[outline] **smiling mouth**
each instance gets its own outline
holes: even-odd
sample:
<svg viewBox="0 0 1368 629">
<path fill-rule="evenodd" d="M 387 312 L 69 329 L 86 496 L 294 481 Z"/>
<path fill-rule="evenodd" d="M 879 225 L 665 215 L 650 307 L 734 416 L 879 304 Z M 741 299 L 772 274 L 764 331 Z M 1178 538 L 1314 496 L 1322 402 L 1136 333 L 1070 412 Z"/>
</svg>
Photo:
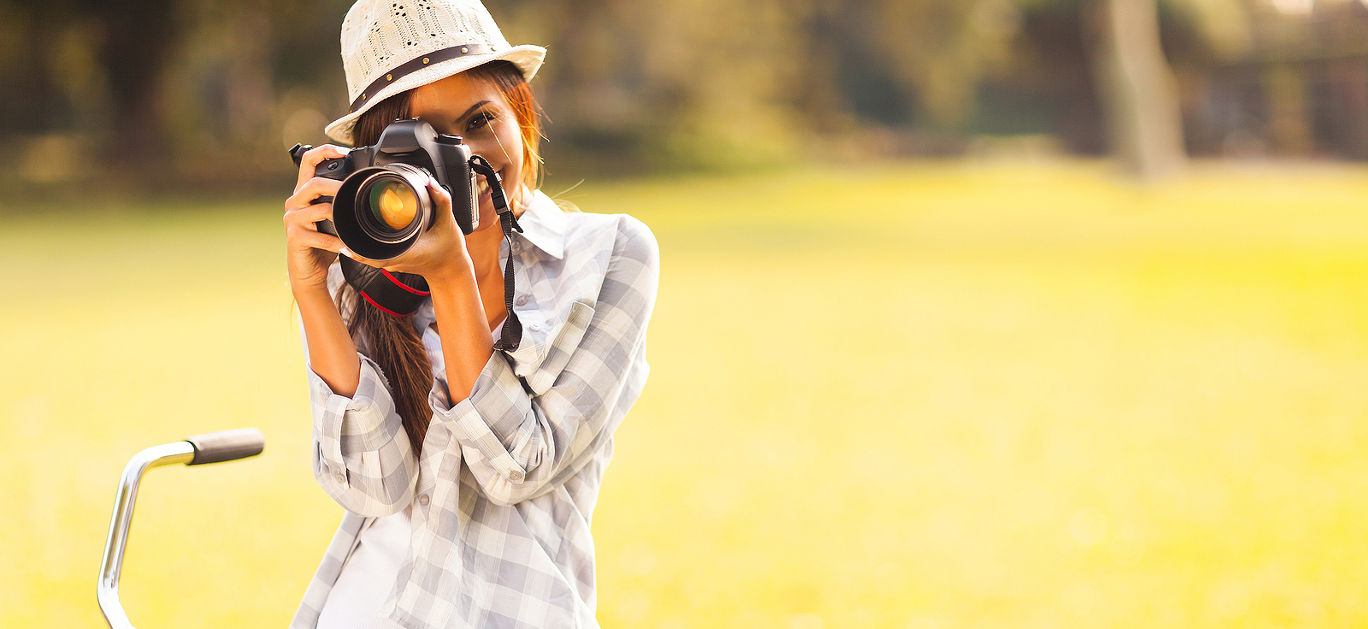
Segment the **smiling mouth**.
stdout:
<svg viewBox="0 0 1368 629">
<path fill-rule="evenodd" d="M 482 175 L 477 175 L 476 180 L 476 186 L 477 198 L 481 201 L 487 198 L 491 197 L 491 190 L 486 178 Z M 503 171 L 496 171 L 502 181 Z"/>
</svg>

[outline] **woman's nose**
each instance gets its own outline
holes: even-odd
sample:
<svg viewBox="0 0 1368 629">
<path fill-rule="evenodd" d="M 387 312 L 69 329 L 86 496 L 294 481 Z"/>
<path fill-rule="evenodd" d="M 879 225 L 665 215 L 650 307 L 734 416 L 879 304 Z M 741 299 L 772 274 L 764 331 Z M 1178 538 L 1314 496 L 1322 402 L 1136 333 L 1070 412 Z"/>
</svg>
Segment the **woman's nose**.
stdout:
<svg viewBox="0 0 1368 629">
<path fill-rule="evenodd" d="M 494 165 L 496 169 L 501 167 L 507 161 L 508 157 L 506 152 L 497 142 L 484 139 L 476 139 L 467 142 L 473 155 L 481 156 Z"/>
</svg>

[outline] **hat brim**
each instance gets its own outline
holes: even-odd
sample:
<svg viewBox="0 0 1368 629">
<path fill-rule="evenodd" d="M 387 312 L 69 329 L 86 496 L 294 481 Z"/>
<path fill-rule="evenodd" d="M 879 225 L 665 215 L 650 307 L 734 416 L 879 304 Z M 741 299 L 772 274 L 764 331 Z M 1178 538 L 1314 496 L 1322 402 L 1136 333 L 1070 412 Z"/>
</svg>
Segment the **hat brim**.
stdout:
<svg viewBox="0 0 1368 629">
<path fill-rule="evenodd" d="M 411 73 L 387 85 L 370 97 L 362 107 L 332 122 L 325 127 L 325 134 L 331 139 L 349 145 L 354 144 L 352 131 L 358 118 L 376 104 L 394 95 L 449 77 L 490 62 L 502 60 L 511 62 L 521 70 L 525 80 L 531 81 L 544 61 L 546 49 L 536 45 L 522 45 L 511 47 L 500 52 L 465 56 L 437 63 Z"/>
</svg>

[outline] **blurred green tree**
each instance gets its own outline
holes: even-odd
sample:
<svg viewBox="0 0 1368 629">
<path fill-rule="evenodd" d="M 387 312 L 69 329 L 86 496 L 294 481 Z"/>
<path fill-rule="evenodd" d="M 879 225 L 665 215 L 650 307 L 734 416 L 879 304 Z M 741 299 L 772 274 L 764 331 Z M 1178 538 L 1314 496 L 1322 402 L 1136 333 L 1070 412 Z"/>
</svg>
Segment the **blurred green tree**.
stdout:
<svg viewBox="0 0 1368 629">
<path fill-rule="evenodd" d="M 7 23 L 18 26 L 4 36 L 7 43 L 3 76 L 5 84 L 25 87 L 24 98 L 8 99 L 5 118 L 25 126 L 20 129 L 9 127 L 8 131 L 70 129 L 72 118 L 81 119 L 90 108 L 98 107 L 107 112 L 98 119 L 110 122 L 109 133 L 100 139 L 104 148 L 130 160 L 151 159 L 166 150 L 167 142 L 163 120 L 164 71 L 181 37 L 179 4 L 162 0 L 131 0 L 115 3 L 86 0 L 53 0 L 33 3 L 6 3 L 0 7 Z M 98 80 L 98 88 L 83 83 L 92 77 Z"/>
<path fill-rule="evenodd" d="M 1307 155 L 1319 149 L 1368 158 L 1368 51 L 1368 10 L 1361 2 L 1324 0 L 1305 15 L 1287 15 L 1261 0 L 871 0 L 833 3 L 816 0 L 755 0 L 745 5 L 714 0 L 636 1 L 628 0 L 489 0 L 489 7 L 512 41 L 546 44 L 550 59 L 536 83 L 549 119 L 547 154 L 554 175 L 746 166 L 831 156 L 962 155 L 975 135 L 1049 135 L 1072 152 L 1113 154 L 1142 178 L 1181 168 L 1186 148 L 1209 154 L 1250 145 L 1276 154 Z M 239 186 L 252 180 L 276 185 L 289 174 L 280 151 L 294 142 L 321 143 L 323 124 L 345 110 L 345 83 L 338 58 L 337 28 L 351 0 L 281 3 L 264 0 L 130 0 L 126 2 L 0 0 L 0 84 L 17 97 L 0 100 L 0 135 L 15 148 L 0 159 L 35 166 L 0 173 L 59 183 L 90 175 L 80 162 L 92 153 L 121 157 L 98 170 L 135 184 Z"/>
</svg>

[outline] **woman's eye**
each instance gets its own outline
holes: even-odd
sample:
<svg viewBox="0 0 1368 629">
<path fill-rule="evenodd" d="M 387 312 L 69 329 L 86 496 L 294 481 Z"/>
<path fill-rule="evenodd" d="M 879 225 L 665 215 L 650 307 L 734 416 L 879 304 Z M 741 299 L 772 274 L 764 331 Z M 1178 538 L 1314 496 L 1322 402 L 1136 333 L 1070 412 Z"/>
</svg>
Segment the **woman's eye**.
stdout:
<svg viewBox="0 0 1368 629">
<path fill-rule="evenodd" d="M 493 121 L 494 117 L 493 115 L 487 112 L 482 112 L 472 117 L 467 126 L 468 131 L 479 129 L 486 126 Z"/>
</svg>

